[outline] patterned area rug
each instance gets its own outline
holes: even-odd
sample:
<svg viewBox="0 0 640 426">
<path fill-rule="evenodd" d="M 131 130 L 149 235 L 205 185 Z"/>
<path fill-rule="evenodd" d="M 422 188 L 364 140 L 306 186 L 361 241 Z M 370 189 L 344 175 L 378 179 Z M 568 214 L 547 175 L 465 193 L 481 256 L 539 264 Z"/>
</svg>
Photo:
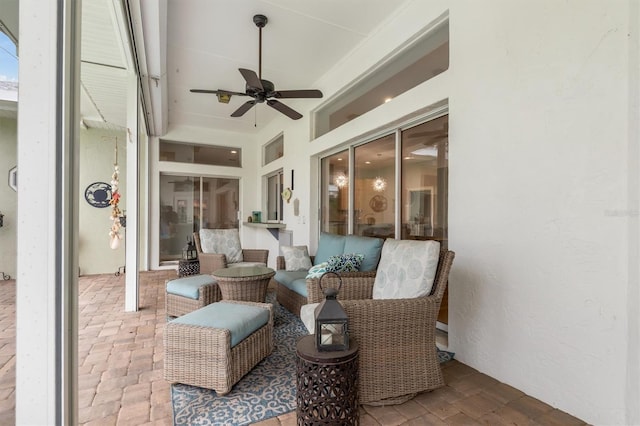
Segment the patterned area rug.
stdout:
<svg viewBox="0 0 640 426">
<path fill-rule="evenodd" d="M 295 346 L 299 337 L 309 334 L 300 319 L 283 308 L 279 304 L 275 304 L 274 331 L 275 346 L 274 351 L 236 384 L 230 393 L 224 396 L 218 396 L 214 391 L 181 384 L 174 384 L 171 389 L 174 425 L 230 425 L 237 426 L 250 424 L 287 413 L 296 409 L 296 355 Z M 453 353 L 438 350 L 441 363 L 453 359 Z M 272 304 L 275 298 L 270 292 L 267 298 Z"/>
</svg>

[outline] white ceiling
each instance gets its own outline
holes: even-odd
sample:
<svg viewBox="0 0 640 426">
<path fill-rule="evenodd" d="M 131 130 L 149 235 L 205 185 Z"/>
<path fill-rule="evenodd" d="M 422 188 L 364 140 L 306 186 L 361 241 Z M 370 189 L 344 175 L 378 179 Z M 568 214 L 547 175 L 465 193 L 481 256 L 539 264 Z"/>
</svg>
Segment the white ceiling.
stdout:
<svg viewBox="0 0 640 426">
<path fill-rule="evenodd" d="M 374 32 L 410 0 L 152 0 L 167 3 L 166 46 L 151 46 L 145 34 L 146 63 L 158 62 L 166 47 L 166 75 L 159 76 L 166 79 L 168 110 L 161 113 L 168 114 L 169 126 L 194 126 L 249 133 L 257 131 L 280 113 L 264 104 L 259 104 L 241 118 L 233 118 L 229 115 L 250 98 L 233 96 L 229 104 L 219 103 L 215 95 L 190 93 L 190 88 L 221 89 L 244 92 L 245 83 L 237 68 L 247 68 L 258 72 L 258 29 L 253 22 L 254 14 L 265 14 L 269 21 L 263 31 L 262 78 L 272 81 L 278 90 L 325 89 L 316 85 L 320 77 Z M 128 48 L 123 22 L 121 3 L 113 0 L 82 0 L 81 118 L 88 127 L 121 128 L 126 127 L 126 77 L 128 64 L 125 53 Z M 291 99 L 282 101 L 295 109 L 306 110 L 305 103 L 319 101 Z M 17 17 L 1 16 L 4 22 L 14 22 L 17 29 Z M 144 0 L 124 0 L 125 5 L 133 3 L 144 5 Z M 141 18 L 158 20 L 158 16 L 146 16 Z M 142 28 L 149 27 L 148 22 L 142 22 Z"/>
<path fill-rule="evenodd" d="M 319 78 L 373 32 L 380 25 L 405 4 L 408 0 L 326 0 L 320 1 L 302 0 L 168 0 L 167 27 L 168 126 L 181 125 L 207 127 L 240 132 L 255 132 L 280 113 L 265 104 L 259 104 L 240 118 L 233 118 L 229 115 L 250 98 L 233 96 L 229 104 L 219 103 L 215 95 L 190 93 L 190 88 L 221 89 L 244 92 L 245 82 L 237 68 L 247 68 L 258 72 L 258 29 L 252 21 L 255 14 L 265 14 L 269 21 L 263 31 L 262 78 L 273 82 L 278 90 L 302 89 L 325 89 L 315 85 Z M 305 102 L 317 102 L 317 100 L 283 100 L 293 108 L 303 108 Z"/>
</svg>

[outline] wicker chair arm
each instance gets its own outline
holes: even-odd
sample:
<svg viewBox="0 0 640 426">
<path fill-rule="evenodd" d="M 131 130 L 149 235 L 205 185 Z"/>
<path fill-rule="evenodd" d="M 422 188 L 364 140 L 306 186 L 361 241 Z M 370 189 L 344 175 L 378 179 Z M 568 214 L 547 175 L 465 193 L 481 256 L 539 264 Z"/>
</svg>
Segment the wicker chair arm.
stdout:
<svg viewBox="0 0 640 426">
<path fill-rule="evenodd" d="M 226 268 L 227 264 L 226 256 L 224 254 L 208 253 L 199 253 L 200 266 L 200 270 L 201 274 L 210 274 L 215 271 L 219 269 Z"/>
<path fill-rule="evenodd" d="M 350 300 L 371 299 L 372 295 L 373 284 L 375 279 L 375 270 L 368 272 L 357 272 L 341 273 L 340 276 L 342 280 L 342 287 L 338 295 L 338 300 Z M 307 297 L 308 303 L 318 303 L 326 298 L 319 286 L 319 278 L 311 278 L 306 280 L 307 286 Z M 334 275 L 326 275 L 322 281 L 323 287 L 327 287 L 338 288 L 339 284 L 338 278 Z"/>
<path fill-rule="evenodd" d="M 263 263 L 267 266 L 269 251 L 264 249 L 242 249 L 243 257 L 243 262 L 259 262 Z"/>
<path fill-rule="evenodd" d="M 349 319 L 349 326 L 355 335 L 361 338 L 367 334 L 377 334 L 379 337 L 369 336 L 374 341 L 384 342 L 385 345 L 389 345 L 391 341 L 400 344 L 408 342 L 408 337 L 418 338 L 433 335 L 441 301 L 434 296 L 409 299 L 393 299 L 345 300 L 341 301 Z"/>
</svg>

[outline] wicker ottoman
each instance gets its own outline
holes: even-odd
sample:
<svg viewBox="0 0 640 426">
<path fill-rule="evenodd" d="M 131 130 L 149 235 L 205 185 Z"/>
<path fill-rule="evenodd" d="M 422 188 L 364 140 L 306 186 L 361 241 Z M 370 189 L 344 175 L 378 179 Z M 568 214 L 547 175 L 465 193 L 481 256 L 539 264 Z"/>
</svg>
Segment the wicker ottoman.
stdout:
<svg viewBox="0 0 640 426">
<path fill-rule="evenodd" d="M 192 276 L 165 281 L 166 288 L 165 301 L 166 315 L 172 317 L 177 317 L 193 311 L 215 302 L 221 300 L 221 294 L 215 278 L 209 275 L 194 275 Z"/>
<path fill-rule="evenodd" d="M 271 304 L 231 301 L 226 301 L 211 304 L 169 322 L 165 325 L 164 336 L 164 380 L 215 390 L 218 395 L 227 394 L 238 381 L 273 350 L 273 308 Z"/>
</svg>

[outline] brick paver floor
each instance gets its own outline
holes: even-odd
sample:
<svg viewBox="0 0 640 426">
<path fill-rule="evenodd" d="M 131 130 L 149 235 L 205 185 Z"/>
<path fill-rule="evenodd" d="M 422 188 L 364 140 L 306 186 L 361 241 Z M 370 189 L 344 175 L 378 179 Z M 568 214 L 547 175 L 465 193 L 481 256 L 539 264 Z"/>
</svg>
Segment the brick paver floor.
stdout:
<svg viewBox="0 0 640 426">
<path fill-rule="evenodd" d="M 172 425 L 169 384 L 163 380 L 163 352 L 162 335 L 165 322 L 164 295 L 164 279 L 175 277 L 175 271 L 154 271 L 140 273 L 140 310 L 136 312 L 124 312 L 124 276 L 104 275 L 79 277 L 79 331 L 78 335 L 79 367 L 78 375 L 79 389 L 78 402 L 80 425 Z M 361 426 L 377 425 L 583 425 L 584 422 L 454 360 L 445 364 L 443 370 L 447 386 L 432 392 L 424 393 L 401 405 L 383 407 L 361 406 Z M 0 281 L 0 425 L 15 424 L 15 280 Z M 295 411 L 257 424 L 263 426 L 292 426 L 296 424 Z"/>
</svg>

